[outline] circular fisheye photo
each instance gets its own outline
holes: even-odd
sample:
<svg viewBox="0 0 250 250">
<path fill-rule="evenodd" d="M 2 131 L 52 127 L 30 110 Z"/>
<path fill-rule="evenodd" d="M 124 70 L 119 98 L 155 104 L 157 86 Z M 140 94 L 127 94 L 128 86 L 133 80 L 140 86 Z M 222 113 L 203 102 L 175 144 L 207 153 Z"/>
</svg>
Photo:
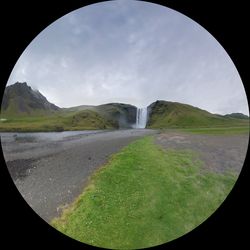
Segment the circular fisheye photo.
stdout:
<svg viewBox="0 0 250 250">
<path fill-rule="evenodd" d="M 117 0 L 93 4 L 76 10 L 62 17 L 50 25 L 33 40 L 17 61 L 7 82 L 1 103 L 0 126 L 1 145 L 7 168 L 19 192 L 35 213 L 52 227 L 75 240 L 91 246 L 112 249 L 139 249 L 157 246 L 173 241 L 190 232 L 204 222 L 219 208 L 234 186 L 242 169 L 247 152 L 249 136 L 249 107 L 244 87 L 236 68 L 227 53 L 211 34 L 190 18 L 172 9 L 148 2 L 131 0 Z"/>
</svg>

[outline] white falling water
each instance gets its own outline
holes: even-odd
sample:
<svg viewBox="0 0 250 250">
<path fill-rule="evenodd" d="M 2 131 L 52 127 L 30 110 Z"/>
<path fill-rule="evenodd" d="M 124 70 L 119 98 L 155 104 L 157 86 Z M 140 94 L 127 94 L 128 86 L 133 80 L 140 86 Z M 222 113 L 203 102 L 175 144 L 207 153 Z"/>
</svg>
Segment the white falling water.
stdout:
<svg viewBox="0 0 250 250">
<path fill-rule="evenodd" d="M 146 127 L 147 119 L 147 108 L 137 108 L 136 121 L 136 128 L 144 128 Z"/>
</svg>

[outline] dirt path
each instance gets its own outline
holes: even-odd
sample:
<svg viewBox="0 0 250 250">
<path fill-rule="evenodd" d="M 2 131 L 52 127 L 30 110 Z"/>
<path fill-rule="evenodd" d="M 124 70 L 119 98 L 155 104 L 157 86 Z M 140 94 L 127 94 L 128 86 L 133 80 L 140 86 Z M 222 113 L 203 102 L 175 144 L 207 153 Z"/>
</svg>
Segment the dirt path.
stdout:
<svg viewBox="0 0 250 250">
<path fill-rule="evenodd" d="M 166 132 L 168 133 L 163 133 L 156 136 L 155 141 L 158 144 L 167 149 L 173 148 L 174 149 L 189 150 L 193 150 L 199 153 L 200 158 L 205 164 L 203 167 L 217 172 L 232 171 L 239 173 L 244 163 L 246 155 L 248 144 L 248 135 L 202 135 L 182 133 L 170 132 Z"/>
<path fill-rule="evenodd" d="M 77 135 L 64 138 L 57 140 L 46 140 L 46 138 L 35 140 L 26 137 L 13 140 L 13 134 L 2 136 L 2 146 L 5 159 L 10 173 L 18 189 L 28 204 L 32 207 L 35 212 L 48 222 L 54 217 L 59 215 L 63 207 L 72 202 L 82 191 L 88 180 L 88 177 L 99 167 L 106 162 L 110 155 L 116 153 L 129 143 L 142 136 L 156 133 L 152 130 L 135 130 L 124 130 L 109 132 L 92 133 L 85 135 Z"/>
</svg>

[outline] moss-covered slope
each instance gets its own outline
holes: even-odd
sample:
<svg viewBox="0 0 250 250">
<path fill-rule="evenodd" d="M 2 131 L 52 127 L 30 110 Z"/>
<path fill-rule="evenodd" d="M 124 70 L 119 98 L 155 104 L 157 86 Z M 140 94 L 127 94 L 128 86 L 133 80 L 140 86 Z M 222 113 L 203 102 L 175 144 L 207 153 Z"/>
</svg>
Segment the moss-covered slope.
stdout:
<svg viewBox="0 0 250 250">
<path fill-rule="evenodd" d="M 203 127 L 226 126 L 235 126 L 248 125 L 249 121 L 247 120 L 239 119 L 212 114 L 206 111 L 193 106 L 176 102 L 161 101 L 157 101 L 148 106 L 148 119 L 147 128 L 175 128 L 182 127 L 180 128 L 191 127 Z"/>
</svg>

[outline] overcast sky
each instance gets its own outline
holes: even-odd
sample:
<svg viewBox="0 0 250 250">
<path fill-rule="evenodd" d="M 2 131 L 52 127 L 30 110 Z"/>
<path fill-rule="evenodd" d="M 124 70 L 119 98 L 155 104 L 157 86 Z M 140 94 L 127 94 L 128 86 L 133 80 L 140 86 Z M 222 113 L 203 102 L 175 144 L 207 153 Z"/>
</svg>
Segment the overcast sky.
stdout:
<svg viewBox="0 0 250 250">
<path fill-rule="evenodd" d="M 202 27 L 187 17 L 175 11 L 162 6 L 146 2 L 127 0 L 119 0 L 94 4 L 74 11 L 56 21 L 37 36 L 22 54 L 14 68 L 7 84 L 25 81 L 33 88 L 38 89 L 51 102 L 61 107 L 70 107 L 84 104 L 95 105 L 112 102 L 130 103 L 139 107 L 144 107 L 157 100 L 175 101 L 190 104 L 212 112 L 222 114 L 236 112 L 249 113 L 245 91 L 238 73 L 230 58 L 220 44 Z"/>
</svg>

